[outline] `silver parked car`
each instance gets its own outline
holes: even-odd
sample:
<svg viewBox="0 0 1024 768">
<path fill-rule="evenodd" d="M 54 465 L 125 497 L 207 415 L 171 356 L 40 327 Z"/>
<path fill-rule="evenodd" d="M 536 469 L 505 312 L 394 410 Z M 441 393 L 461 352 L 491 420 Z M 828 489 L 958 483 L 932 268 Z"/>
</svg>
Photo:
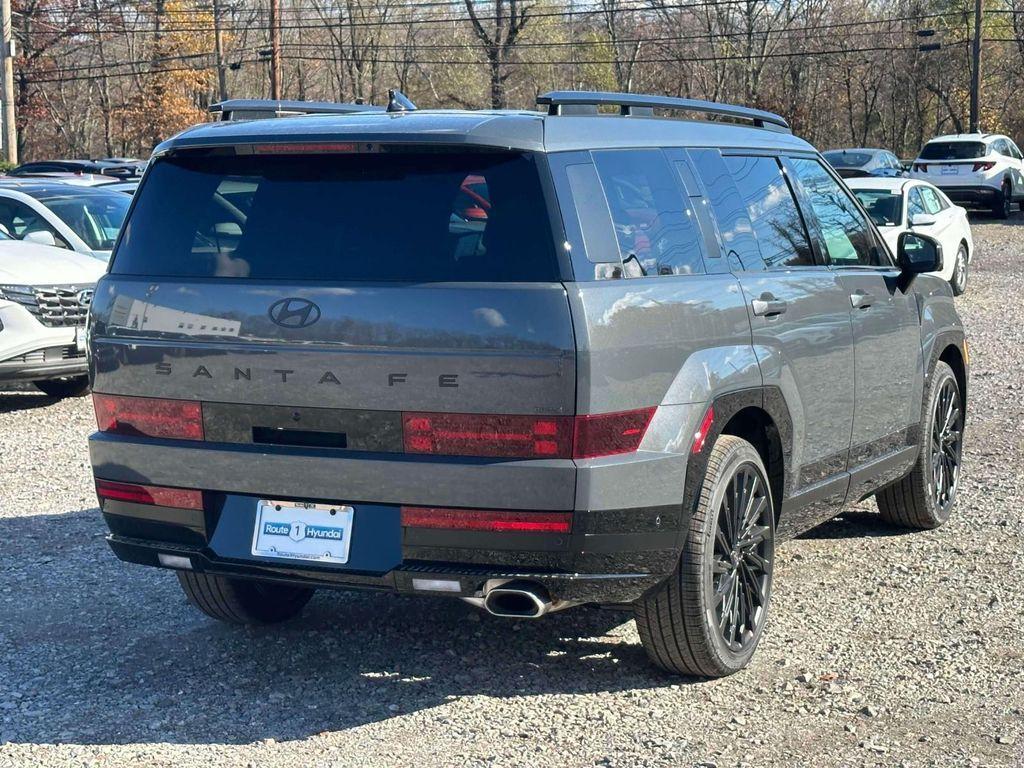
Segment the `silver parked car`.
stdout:
<svg viewBox="0 0 1024 768">
<path fill-rule="evenodd" d="M 948 282 L 929 275 L 942 264 L 941 246 L 927 234 L 904 232 L 894 253 L 831 167 L 777 115 L 730 105 L 628 94 L 557 92 L 539 98 L 544 111 L 419 111 L 311 116 L 195 127 L 158 147 L 90 312 L 91 369 L 98 430 L 90 439 L 91 459 L 111 547 L 125 561 L 174 569 L 196 607 L 227 622 L 273 622 L 297 615 L 317 588 L 353 588 L 461 598 L 501 617 L 529 618 L 587 603 L 631 607 L 651 661 L 672 672 L 709 676 L 729 674 L 748 664 L 766 623 L 778 544 L 875 494 L 884 519 L 911 528 L 936 528 L 950 516 L 958 490 L 968 373 L 967 346 Z M 715 114 L 714 122 L 656 117 L 655 112 Z"/>
</svg>

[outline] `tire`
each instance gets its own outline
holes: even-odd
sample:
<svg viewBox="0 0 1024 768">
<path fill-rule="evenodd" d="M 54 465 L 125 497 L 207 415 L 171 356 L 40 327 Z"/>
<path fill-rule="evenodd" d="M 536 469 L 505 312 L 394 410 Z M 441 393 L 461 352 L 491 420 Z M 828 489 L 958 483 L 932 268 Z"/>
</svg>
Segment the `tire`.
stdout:
<svg viewBox="0 0 1024 768">
<path fill-rule="evenodd" d="M 767 475 L 761 458 L 751 444 L 735 436 L 723 435 L 713 445 L 697 505 L 689 524 L 687 540 L 674 572 L 660 585 L 633 604 L 640 640 L 652 663 L 669 672 L 702 677 L 720 677 L 737 672 L 749 663 L 761 636 L 768 612 L 774 557 L 774 510 Z M 730 527 L 732 508 L 750 510 L 746 526 L 736 526 L 747 536 L 733 536 Z M 735 501 L 740 486 L 746 494 Z M 748 544 L 735 546 L 737 539 L 746 540 Z M 743 503 L 749 498 L 754 506 Z"/>
<path fill-rule="evenodd" d="M 877 504 L 883 518 L 891 524 L 910 529 L 935 529 L 947 521 L 954 505 L 959 484 L 964 417 L 963 404 L 957 380 L 947 363 L 939 361 L 933 374 L 926 401 L 927 407 L 922 426 L 922 445 L 919 457 L 908 475 L 876 493 Z"/>
<path fill-rule="evenodd" d="M 958 250 L 950 283 L 954 296 L 961 296 L 967 289 L 968 269 L 968 264 L 967 253 L 965 245 L 961 243 Z"/>
<path fill-rule="evenodd" d="M 1011 215 L 1012 203 L 1012 185 L 1006 180 L 1003 184 L 1000 192 L 993 202 L 992 212 L 995 218 L 1002 220 L 1008 219 Z"/>
<path fill-rule="evenodd" d="M 232 578 L 185 571 L 177 571 L 179 583 L 191 604 L 212 618 L 229 623 L 253 625 L 277 623 L 293 618 L 299 614 L 312 597 L 315 589 L 275 583 Z"/>
<path fill-rule="evenodd" d="M 56 398 L 82 397 L 89 392 L 89 381 L 87 376 L 77 376 L 69 378 L 33 381 L 34 386 L 51 398 Z"/>
</svg>

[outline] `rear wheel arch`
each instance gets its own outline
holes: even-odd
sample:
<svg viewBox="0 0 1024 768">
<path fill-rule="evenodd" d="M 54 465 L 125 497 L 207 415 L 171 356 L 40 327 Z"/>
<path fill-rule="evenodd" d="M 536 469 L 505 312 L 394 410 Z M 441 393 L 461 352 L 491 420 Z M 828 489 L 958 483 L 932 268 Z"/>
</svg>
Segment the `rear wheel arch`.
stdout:
<svg viewBox="0 0 1024 768">
<path fill-rule="evenodd" d="M 742 438 L 754 446 L 761 458 L 767 472 L 771 489 L 775 516 L 777 522 L 784 492 L 786 459 L 779 427 L 767 411 L 755 406 L 748 406 L 737 413 L 724 425 L 722 433 Z"/>
<path fill-rule="evenodd" d="M 967 400 L 967 370 L 962 351 L 959 345 L 954 343 L 946 343 L 939 354 L 937 359 L 947 364 L 952 370 L 956 379 L 962 402 L 966 404 Z M 932 369 L 934 372 L 934 363 Z"/>
<path fill-rule="evenodd" d="M 782 506 L 782 501 L 790 494 L 789 470 L 791 466 L 793 432 L 792 423 L 782 392 L 777 387 L 767 386 L 741 390 L 715 396 L 708 406 L 714 410 L 714 419 L 702 451 L 689 457 L 684 492 L 684 509 L 690 512 L 694 508 L 704 477 L 711 448 L 720 435 L 729 434 L 749 441 L 758 452 L 768 473 L 776 521 Z"/>
</svg>

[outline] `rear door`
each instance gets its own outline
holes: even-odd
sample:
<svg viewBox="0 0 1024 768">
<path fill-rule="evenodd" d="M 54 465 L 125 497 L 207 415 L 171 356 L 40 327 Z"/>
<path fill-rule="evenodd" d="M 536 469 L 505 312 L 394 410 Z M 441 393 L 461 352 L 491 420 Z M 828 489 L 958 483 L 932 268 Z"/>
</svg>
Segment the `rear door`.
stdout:
<svg viewBox="0 0 1024 768">
<path fill-rule="evenodd" d="M 342 433 L 347 444 L 323 443 L 352 450 L 402 451 L 401 413 L 437 413 L 572 415 L 575 407 L 575 346 L 560 261 L 537 157 L 523 153 L 375 147 L 368 153 L 308 154 L 274 145 L 274 154 L 236 151 L 184 154 L 156 160 L 141 187 L 107 277 L 101 282 L 92 309 L 95 386 L 97 392 L 201 400 L 209 434 L 221 441 L 273 445 L 316 445 L 318 429 Z M 553 502 L 571 508 L 571 495 Z"/>
<path fill-rule="evenodd" d="M 849 465 L 852 476 L 850 498 L 858 500 L 865 490 L 899 476 L 905 471 L 908 457 L 918 439 L 917 428 L 920 420 L 923 371 L 919 313 L 915 295 L 897 288 L 899 273 L 871 224 L 853 198 L 816 158 L 793 158 L 787 161 L 801 188 L 806 207 L 811 211 L 812 236 L 818 239 L 841 286 L 843 306 L 851 318 L 855 349 L 855 404 Z"/>
<path fill-rule="evenodd" d="M 784 508 L 779 528 L 783 535 L 804 529 L 833 514 L 845 498 L 847 486 L 846 467 L 854 405 L 854 352 L 846 289 L 837 276 L 816 258 L 810 237 L 778 159 L 768 155 L 723 155 L 717 150 L 689 150 L 693 164 L 704 185 L 719 228 L 724 257 L 739 280 L 746 299 L 755 348 L 765 385 L 780 389 L 793 420 L 793 451 L 789 489 L 792 499 Z"/>
</svg>

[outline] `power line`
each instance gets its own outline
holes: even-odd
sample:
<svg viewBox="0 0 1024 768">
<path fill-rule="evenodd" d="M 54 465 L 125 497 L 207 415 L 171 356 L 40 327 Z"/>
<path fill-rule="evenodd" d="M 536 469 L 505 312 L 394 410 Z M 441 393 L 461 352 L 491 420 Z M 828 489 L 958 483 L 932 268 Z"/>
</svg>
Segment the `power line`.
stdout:
<svg viewBox="0 0 1024 768">
<path fill-rule="evenodd" d="M 819 41 L 827 30 L 844 29 L 917 21 L 947 15 L 935 13 L 878 20 L 868 20 L 821 25 L 783 28 L 776 30 L 759 30 L 751 32 L 729 32 L 718 34 L 703 34 L 619 39 L 620 44 L 648 43 L 661 46 L 665 43 L 695 41 L 707 41 L 725 38 L 774 35 L 781 41 L 796 44 Z M 37 82 L 42 82 L 38 75 L 58 75 L 102 69 L 107 70 L 107 75 L 115 77 L 118 73 L 111 74 L 109 70 L 124 67 L 136 67 L 142 64 L 157 62 L 187 61 L 208 57 L 210 53 L 201 53 L 98 64 L 87 64 L 36 70 L 31 73 Z M 378 44 L 375 48 L 385 50 L 400 50 L 412 56 L 421 51 L 462 51 L 485 50 L 487 46 L 476 42 L 454 43 L 437 43 Z M 515 47 L 524 49 L 541 48 L 548 49 L 573 48 L 577 46 L 610 46 L 611 40 L 599 40 L 581 41 L 567 41 L 521 42 Z M 911 34 L 911 30 L 889 30 L 847 31 L 845 37 L 862 37 L 886 34 L 895 35 Z M 301 42 L 284 42 L 285 46 L 293 47 L 304 44 Z M 388 59 L 377 59 L 378 63 L 390 63 Z M 423 64 L 430 62 L 416 61 Z"/>
<path fill-rule="evenodd" d="M 759 59 L 777 59 L 842 56 L 853 54 L 875 52 L 909 52 L 919 50 L 916 46 L 873 46 L 854 48 L 836 48 L 824 50 L 777 52 L 757 55 Z M 675 57 L 647 57 L 636 60 L 635 64 L 680 63 L 704 63 L 742 61 L 748 60 L 744 54 L 722 56 L 702 56 L 681 58 Z M 33 84 L 97 80 L 106 77 L 128 76 L 137 73 L 123 73 L 113 74 L 105 73 L 97 75 L 75 75 L 52 78 L 32 78 Z M 216 68 L 215 62 L 194 66 L 151 69 L 140 74 L 198 71 Z M 478 67 L 482 65 L 482 61 L 454 60 L 435 60 L 431 61 L 415 60 L 417 64 L 443 66 L 465 66 Z M 337 59 L 327 56 L 320 56 L 282 53 L 282 60 L 337 63 Z M 545 61 L 507 61 L 508 66 L 569 66 L 569 60 L 549 60 Z M 616 62 L 611 59 L 592 59 L 574 62 L 585 65 L 612 65 Z M 376 59 L 377 64 L 408 64 L 406 59 Z M 257 62 L 262 60 L 258 57 L 251 59 L 240 59 L 239 63 Z M 960 41 L 949 45 L 961 45 L 966 41 Z M 152 60 L 147 60 L 136 64 L 149 64 Z M 208 57 L 212 55 L 207 53 L 200 56 Z"/>
</svg>

